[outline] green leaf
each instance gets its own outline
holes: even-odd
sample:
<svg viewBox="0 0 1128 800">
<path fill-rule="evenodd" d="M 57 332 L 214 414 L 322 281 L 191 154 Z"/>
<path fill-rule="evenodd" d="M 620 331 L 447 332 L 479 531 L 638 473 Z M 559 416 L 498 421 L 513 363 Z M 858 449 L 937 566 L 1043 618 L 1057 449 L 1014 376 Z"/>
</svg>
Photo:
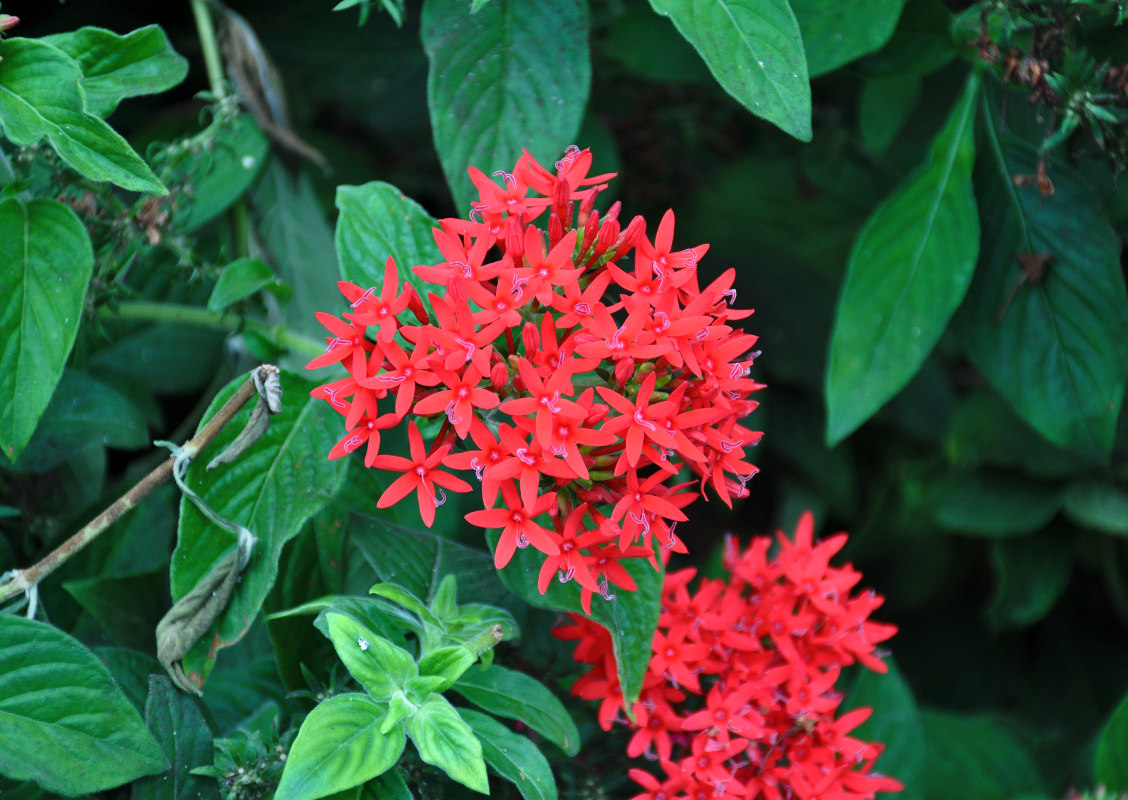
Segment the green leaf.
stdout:
<svg viewBox="0 0 1128 800">
<path fill-rule="evenodd" d="M 240 114 L 222 121 L 208 136 L 192 138 L 186 148 L 172 154 L 166 167 L 183 187 L 182 195 L 189 199 L 174 211 L 171 223 L 172 230 L 183 233 L 191 232 L 210 221 L 233 205 L 250 187 L 262 171 L 269 151 L 269 140 L 259 129 L 250 115 Z"/>
<path fill-rule="evenodd" d="M 143 715 L 148 695 L 148 680 L 150 675 L 160 673 L 163 669 L 158 661 L 152 656 L 135 650 L 113 647 L 99 647 L 91 649 L 93 653 L 108 669 L 115 682 L 132 705 Z"/>
<path fill-rule="evenodd" d="M 454 683 L 454 690 L 479 707 L 495 715 L 519 721 L 558 746 L 569 756 L 577 755 L 580 744 L 579 735 L 575 724 L 560 700 L 544 685 L 530 676 L 495 664 L 489 667 L 469 670 Z"/>
<path fill-rule="evenodd" d="M 166 608 L 168 592 L 167 568 L 163 567 L 156 570 L 131 574 L 110 574 L 64 582 L 63 586 L 72 597 L 99 622 L 114 643 L 146 652 L 154 652 L 156 647 L 155 630 Z"/>
<path fill-rule="evenodd" d="M 466 169 L 472 165 L 489 175 L 498 170 L 512 170 L 525 147 L 539 162 L 550 164 L 576 139 L 587 103 L 591 76 L 588 39 L 589 25 L 587 4 L 581 0 L 495 0 L 473 15 L 462 0 L 425 0 L 421 19 L 422 41 L 429 60 L 427 93 L 435 147 L 457 208 L 466 210 L 477 196 Z"/>
<path fill-rule="evenodd" d="M 645 4 L 631 3 L 618 8 L 610 29 L 601 35 L 601 55 L 613 59 L 634 75 L 651 81 L 674 83 L 704 83 L 713 81 L 711 74 L 696 52 L 667 18 L 657 15 Z"/>
<path fill-rule="evenodd" d="M 251 196 L 262 244 L 281 281 L 293 291 L 292 297 L 282 310 L 282 320 L 289 330 L 305 334 L 317 341 L 324 341 L 324 327 L 316 320 L 315 312 L 332 310 L 344 305 L 337 287 L 338 273 L 332 230 L 308 172 L 302 172 L 294 179 L 279 159 L 273 157 L 261 180 Z M 307 358 L 296 359 L 302 368 Z"/>
<path fill-rule="evenodd" d="M 393 603 L 411 612 L 428 624 L 439 625 L 440 621 L 435 617 L 422 601 L 412 593 L 393 583 L 376 583 L 369 589 L 370 593 Z"/>
<path fill-rule="evenodd" d="M 269 265 L 256 258 L 241 258 L 230 263 L 223 268 L 207 302 L 207 308 L 212 311 L 219 312 L 234 303 L 252 296 L 266 288 L 281 287 Z"/>
<path fill-rule="evenodd" d="M 18 616 L 0 615 L 0 742 L 0 773 L 17 780 L 33 780 L 48 791 L 70 795 L 86 794 L 118 786 L 142 776 L 166 770 L 169 765 L 137 711 L 113 681 L 105 666 L 76 640 L 54 627 Z"/>
<path fill-rule="evenodd" d="M 82 86 L 85 96 L 86 110 L 101 117 L 108 117 L 122 100 L 129 97 L 163 92 L 181 83 L 188 73 L 188 61 L 174 51 L 163 30 L 158 25 L 150 25 L 122 36 L 98 27 L 85 27 L 75 31 L 47 36 L 39 39 L 62 50 L 78 62 L 83 72 Z"/>
<path fill-rule="evenodd" d="M 367 287 L 382 289 L 386 262 L 389 257 L 395 260 L 401 285 L 406 282 L 413 284 L 429 310 L 428 293 L 445 294 L 445 287 L 423 281 L 414 274 L 412 267 L 421 264 L 433 264 L 445 261 L 432 236 L 432 229 L 439 224 L 420 206 L 390 184 L 377 181 L 359 186 L 338 186 L 335 203 L 340 213 L 336 227 L 335 240 L 342 279 Z"/>
<path fill-rule="evenodd" d="M 939 0 L 906 0 L 894 34 L 880 51 L 865 58 L 856 65 L 865 74 L 871 76 L 921 76 L 934 72 L 951 60 L 959 52 L 953 43 L 951 34 L 952 16 L 945 4 Z"/>
<path fill-rule="evenodd" d="M 1048 614 L 1068 585 L 1073 565 L 1073 557 L 1068 533 L 1059 529 L 1050 529 L 1021 539 L 993 542 L 991 550 L 991 559 L 996 578 L 994 591 L 986 611 L 987 622 L 995 629 L 1028 627 L 1038 622 Z"/>
<path fill-rule="evenodd" d="M 447 574 L 457 577 L 459 594 L 463 599 L 496 604 L 509 594 L 499 578 L 491 555 L 482 550 L 471 548 L 426 531 L 411 530 L 394 523 L 353 514 L 349 522 L 355 544 L 383 581 L 400 585 L 416 596 L 430 600 L 430 594 Z"/>
<path fill-rule="evenodd" d="M 905 785 L 905 792 L 898 794 L 898 800 L 918 800 L 924 796 L 920 782 L 926 759 L 925 737 L 920 713 L 911 690 L 892 658 L 885 658 L 888 672 L 881 674 L 868 669 L 860 670 L 858 678 L 849 692 L 843 710 L 872 707 L 873 715 L 849 735 L 865 741 L 885 742 L 885 748 L 877 763 L 876 769 L 882 773 L 895 777 Z"/>
<path fill-rule="evenodd" d="M 974 155 L 974 121 L 979 82 L 973 74 L 933 145 L 928 163 L 879 206 L 856 239 L 840 296 L 831 340 L 825 390 L 827 409 L 827 442 L 832 446 L 853 432 L 908 383 L 936 344 L 970 284 L 978 253 L 978 221 L 972 183 Z"/>
<path fill-rule="evenodd" d="M 681 33 L 697 50 L 721 86 L 750 112 L 774 124 L 801 141 L 811 141 L 811 98 L 807 64 L 799 25 L 787 0 L 649 0 L 655 12 L 670 18 Z"/>
<path fill-rule="evenodd" d="M 161 674 L 149 677 L 149 691 L 145 714 L 147 725 L 156 738 L 172 767 L 167 774 L 147 777 L 134 784 L 130 800 L 219 800 L 219 785 L 215 780 L 190 774 L 191 769 L 212 765 L 214 756 L 213 733 L 207 722 L 199 699 L 174 688 L 170 680 Z"/>
<path fill-rule="evenodd" d="M 30 441 L 14 466 L 17 471 L 42 474 L 67 461 L 75 451 L 91 444 L 131 450 L 141 448 L 149 443 L 146 422 L 137 407 L 113 388 L 83 372 L 67 369 L 63 373 Z"/>
<path fill-rule="evenodd" d="M 418 666 L 420 674 L 424 676 L 434 676 L 443 678 L 443 684 L 435 691 L 444 691 L 456 681 L 478 660 L 478 656 L 469 648 L 462 646 L 448 646 L 432 651 L 419 660 Z"/>
<path fill-rule="evenodd" d="M 843 2 L 828 2 L 824 0 L 790 0 L 790 5 L 799 23 L 810 76 L 814 77 L 829 72 L 862 56 L 880 49 L 893 34 L 905 0 L 847 0 Z"/>
<path fill-rule="evenodd" d="M 1128 299 L 1120 263 L 1121 242 L 1099 205 L 1098 195 L 1069 166 L 1051 160 L 1046 166 L 1055 186 L 1054 197 L 1043 199 L 1035 186 L 1015 187 L 1013 177 L 1035 174 L 1039 157 L 1033 147 L 998 132 L 1000 121 L 985 114 L 986 139 L 991 145 L 991 180 L 983 194 L 983 259 L 964 305 L 956 319 L 956 329 L 972 362 L 1028 423 L 1050 441 L 1096 460 L 1107 460 L 1112 448 L 1128 372 Z M 1049 258 L 1041 279 L 1025 279 L 1017 255 Z"/>
<path fill-rule="evenodd" d="M 340 486 L 346 470 L 343 460 L 328 461 L 325 457 L 336 441 L 339 418 L 326 403 L 308 397 L 313 385 L 283 370 L 280 376 L 283 391 L 282 412 L 271 417 L 269 430 L 237 461 L 205 472 L 205 462 L 228 445 L 241 430 L 251 409 L 242 410 L 187 472 L 186 482 L 218 515 L 247 527 L 259 538 L 228 607 L 203 640 L 184 658 L 184 669 L 201 687 L 215 661 L 217 650 L 237 642 L 248 630 L 274 581 L 281 547 L 300 530 L 305 521 L 323 507 Z M 235 544 L 235 535 L 211 523 L 186 497 L 181 502 L 177 549 L 173 553 L 170 576 L 173 603 L 184 597 Z M 219 393 L 203 417 L 208 420 L 245 379 L 239 378 Z"/>
<path fill-rule="evenodd" d="M 859 132 L 867 147 L 874 153 L 884 153 L 916 110 L 922 95 L 922 79 L 917 75 L 910 74 L 876 77 L 866 80 L 862 87 L 859 104 Z"/>
<path fill-rule="evenodd" d="M 336 696 L 318 705 L 305 719 L 291 749 L 274 800 L 313 800 L 360 785 L 382 774 L 395 765 L 405 746 L 404 726 L 395 726 L 386 734 L 379 734 L 378 729 L 387 709 L 364 694 L 345 694 Z"/>
<path fill-rule="evenodd" d="M 1128 791 L 1128 696 L 1117 707 L 1105 725 L 1097 741 L 1094 776 L 1096 783 L 1103 785 L 1111 792 L 1116 793 Z"/>
<path fill-rule="evenodd" d="M 0 201 L 0 447 L 9 461 L 15 461 L 28 443 L 55 390 L 76 335 L 93 266 L 93 250 L 83 224 L 68 207 L 45 197 L 24 202 L 14 197 Z M 13 40 L 0 42 L 0 48 Z"/>
<path fill-rule="evenodd" d="M 488 778 L 481 745 L 471 729 L 462 719 L 454 708 L 440 694 L 429 697 L 407 721 L 407 730 L 423 761 L 444 770 L 452 779 L 480 793 L 489 794 Z"/>
<path fill-rule="evenodd" d="M 459 709 L 459 715 L 468 724 L 480 741 L 485 761 L 498 774 L 515 784 L 526 800 L 557 800 L 557 789 L 548 761 L 538 748 L 527 738 L 508 729 L 503 724 L 484 714 L 466 709 Z"/>
<path fill-rule="evenodd" d="M 214 378 L 223 354 L 225 333 L 179 325 L 158 324 L 145 327 L 125 335 L 90 356 L 84 365 L 96 378 L 127 378 L 155 394 L 180 394 L 205 388 Z"/>
<path fill-rule="evenodd" d="M 1128 535 L 1128 490 L 1103 480 L 1093 479 L 1073 482 L 1067 488 L 1064 498 L 1064 509 L 1066 516 L 1078 524 L 1111 534 Z"/>
<path fill-rule="evenodd" d="M 352 676 L 378 701 L 386 701 L 395 691 L 404 687 L 407 681 L 420 673 L 411 654 L 388 641 L 350 617 L 330 612 L 326 617 L 330 636 L 338 655 Z"/>
<path fill-rule="evenodd" d="M 1044 790 L 1036 765 L 1031 756 L 1002 722 L 989 715 L 962 715 L 934 711 L 922 713 L 927 753 L 926 769 L 920 784 L 929 787 L 928 800 L 1007 800 Z"/>
<path fill-rule="evenodd" d="M 1062 495 L 1055 485 L 1004 472 L 984 470 L 973 473 L 949 472 L 930 484 L 925 491 L 926 500 L 930 506 L 936 523 L 945 529 L 958 533 L 991 537 L 1003 537 L 1021 535 L 1037 530 L 1049 522 L 1062 507 Z"/>
<path fill-rule="evenodd" d="M 607 629 L 611 635 L 619 679 L 628 713 L 639 696 L 652 654 L 652 644 L 661 608 L 661 594 L 665 570 L 654 568 L 645 558 L 631 558 L 620 562 L 636 583 L 636 591 L 619 590 L 610 601 L 597 596 L 592 599 L 592 619 Z M 574 580 L 563 584 L 553 580 L 544 596 L 539 592 L 538 579 L 543 556 L 526 548 L 516 550 L 511 563 L 498 573 L 508 588 L 532 606 L 586 616 L 581 602 L 580 588 Z M 491 549 L 496 548 L 500 532 L 491 530 L 485 534 Z"/>
<path fill-rule="evenodd" d="M 46 138 L 64 162 L 90 180 L 111 182 L 125 189 L 166 196 L 167 190 L 140 156 L 103 119 L 85 111 L 85 98 L 81 87 L 82 73 L 79 64 L 59 49 L 42 41 L 18 38 L 0 41 L 0 127 L 11 141 L 20 146 L 27 146 Z"/>
</svg>

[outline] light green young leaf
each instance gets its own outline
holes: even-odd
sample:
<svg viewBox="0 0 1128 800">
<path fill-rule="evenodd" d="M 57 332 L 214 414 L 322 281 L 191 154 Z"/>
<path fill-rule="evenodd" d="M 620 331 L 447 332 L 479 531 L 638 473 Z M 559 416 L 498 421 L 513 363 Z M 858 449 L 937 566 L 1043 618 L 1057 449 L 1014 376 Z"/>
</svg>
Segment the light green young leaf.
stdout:
<svg viewBox="0 0 1128 800">
<path fill-rule="evenodd" d="M 454 690 L 479 707 L 495 715 L 519 721 L 558 746 L 569 756 L 578 754 L 580 743 L 578 731 L 571 717 L 559 699 L 545 686 L 531 676 L 495 664 L 489 667 L 469 670 L 454 683 Z"/>
<path fill-rule="evenodd" d="M 489 175 L 498 170 L 512 170 L 524 147 L 540 162 L 550 166 L 576 138 L 588 99 L 591 71 L 589 52 L 589 17 L 587 4 L 581 0 L 494 0 L 473 13 L 464 0 L 425 0 L 421 17 L 422 40 L 429 60 L 428 97 L 435 146 L 457 208 L 466 209 L 477 196 L 466 170 L 471 164 Z"/>
<path fill-rule="evenodd" d="M 880 49 L 893 34 L 905 0 L 790 0 L 790 4 L 798 21 L 806 54 L 809 73 L 813 77 L 827 73 L 862 56 Z"/>
<path fill-rule="evenodd" d="M 0 615 L 0 743 L 0 773 L 12 779 L 34 781 L 49 792 L 74 796 L 102 791 L 169 768 L 167 760 L 137 711 L 114 682 L 105 666 L 78 641 L 50 625 L 12 615 Z"/>
<path fill-rule="evenodd" d="M 839 300 L 831 342 L 825 388 L 828 445 L 835 445 L 859 427 L 908 383 L 931 351 L 969 287 L 978 255 L 979 231 L 975 198 L 971 182 L 974 159 L 974 123 L 979 81 L 974 74 L 933 143 L 928 163 L 876 209 L 856 240 Z"/>
<path fill-rule="evenodd" d="M 384 735 L 378 731 L 387 709 L 364 694 L 345 694 L 336 696 L 318 705 L 305 719 L 290 751 L 274 800 L 314 800 L 358 786 L 382 774 L 395 765 L 406 746 L 403 725 L 394 726 Z"/>
<path fill-rule="evenodd" d="M 93 250 L 84 227 L 72 210 L 52 199 L 39 198 L 26 202 L 14 197 L 0 201 L 0 314 L 0 447 L 9 461 L 15 461 L 27 445 L 61 377 L 80 322 L 87 286 L 92 276 Z"/>
<path fill-rule="evenodd" d="M 174 51 L 163 30 L 158 25 L 150 25 L 122 36 L 98 27 L 86 27 L 70 32 L 47 36 L 40 39 L 62 50 L 78 62 L 83 72 L 82 87 L 85 95 L 87 111 L 103 118 L 109 116 L 123 99 L 135 96 L 160 93 L 177 85 L 184 80 L 188 71 L 188 61 Z"/>
<path fill-rule="evenodd" d="M 478 659 L 477 655 L 467 647 L 461 646 L 450 646 L 440 648 L 429 653 L 419 660 L 418 666 L 420 674 L 424 676 L 434 676 L 442 678 L 443 682 L 435 691 L 444 691 L 463 675 Z"/>
<path fill-rule="evenodd" d="M 214 626 L 184 659 L 183 668 L 201 687 L 214 664 L 218 650 L 236 643 L 249 629 L 276 577 L 279 557 L 283 545 L 299 531 L 306 520 L 322 508 L 340 487 L 347 467 L 343 461 L 323 458 L 336 442 L 339 420 L 327 403 L 308 397 L 313 385 L 284 370 L 280 376 L 283 391 L 282 412 L 271 417 L 269 430 L 237 461 L 208 471 L 204 468 L 211 454 L 221 452 L 241 430 L 250 411 L 249 407 L 240 412 L 187 472 L 186 482 L 219 516 L 248 527 L 258 539 L 229 606 Z M 177 547 L 172 556 L 170 575 L 173 602 L 181 600 L 235 544 L 234 534 L 211 523 L 190 501 L 182 498 Z M 239 377 L 219 393 L 203 417 L 207 421 L 245 379 Z"/>
<path fill-rule="evenodd" d="M 419 675 L 417 666 L 410 653 L 393 644 L 350 617 L 331 612 L 326 616 L 330 636 L 338 655 L 352 676 L 365 687 L 375 700 L 386 701 L 396 691 L 404 687 L 408 680 Z"/>
<path fill-rule="evenodd" d="M 242 258 L 229 263 L 224 267 L 208 300 L 207 305 L 208 310 L 218 312 L 223 310 L 234 303 L 252 296 L 263 289 L 276 289 L 285 288 L 278 281 L 270 267 L 257 258 Z"/>
<path fill-rule="evenodd" d="M 557 789 L 548 761 L 535 744 L 526 737 L 509 730 L 505 725 L 484 714 L 467 709 L 460 709 L 459 714 L 471 728 L 481 743 L 485 762 L 501 776 L 514 783 L 526 800 L 557 800 Z"/>
<path fill-rule="evenodd" d="M 969 357 L 999 393 L 1003 395 L 1025 421 L 1052 443 L 1075 451 L 1091 461 L 1107 461 L 1113 445 L 1128 373 L 1128 297 L 1120 264 L 1121 242 L 1092 188 L 1068 165 L 1050 160 L 1048 166 L 1056 190 L 1053 197 L 1043 199 L 1036 186 L 1015 187 L 1012 176 L 1035 174 L 1039 157 L 1035 148 L 1000 130 L 1001 122 L 993 113 L 984 117 L 991 164 L 984 197 L 983 261 L 954 325 Z M 1032 268 L 1042 264 L 1044 274 L 1034 278 L 1026 277 L 1017 257 L 1024 256 Z"/>
<path fill-rule="evenodd" d="M 419 752 L 422 760 L 445 771 L 452 779 L 480 793 L 489 794 L 488 778 L 481 745 L 474 733 L 450 703 L 440 695 L 434 694 L 427 699 L 414 715 L 407 720 L 407 732 Z"/>
<path fill-rule="evenodd" d="M 721 86 L 750 112 L 774 124 L 801 141 L 811 141 L 811 98 L 807 64 L 798 22 L 786 0 L 650 0 L 655 12 L 670 18 L 681 33 L 697 50 Z"/>
<path fill-rule="evenodd" d="M 58 48 L 38 40 L 12 38 L 0 42 L 0 128 L 11 141 L 20 146 L 32 145 L 45 137 L 66 164 L 93 181 L 109 181 L 125 189 L 157 195 L 167 195 L 167 190 L 140 156 L 102 119 L 86 111 L 84 94 L 81 86 L 82 72 L 79 64 Z"/>
</svg>

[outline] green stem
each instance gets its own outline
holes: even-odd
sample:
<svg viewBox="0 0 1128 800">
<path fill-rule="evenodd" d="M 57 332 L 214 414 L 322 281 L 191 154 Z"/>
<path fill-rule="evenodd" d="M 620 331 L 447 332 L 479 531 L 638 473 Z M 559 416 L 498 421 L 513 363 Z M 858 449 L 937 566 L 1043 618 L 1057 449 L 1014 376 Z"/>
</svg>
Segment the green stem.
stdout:
<svg viewBox="0 0 1128 800">
<path fill-rule="evenodd" d="M 226 96 L 226 86 L 221 58 L 214 26 L 207 4 L 207 0 L 190 0 L 200 41 L 211 90 L 218 101 Z"/>
<path fill-rule="evenodd" d="M 323 354 L 325 348 L 323 344 L 280 326 L 272 326 L 231 313 L 220 314 L 196 307 L 140 301 L 122 303 L 114 310 L 105 309 L 102 313 L 105 318 L 177 324 L 234 332 L 246 329 L 255 330 L 279 347 L 295 354 L 313 357 Z"/>
</svg>

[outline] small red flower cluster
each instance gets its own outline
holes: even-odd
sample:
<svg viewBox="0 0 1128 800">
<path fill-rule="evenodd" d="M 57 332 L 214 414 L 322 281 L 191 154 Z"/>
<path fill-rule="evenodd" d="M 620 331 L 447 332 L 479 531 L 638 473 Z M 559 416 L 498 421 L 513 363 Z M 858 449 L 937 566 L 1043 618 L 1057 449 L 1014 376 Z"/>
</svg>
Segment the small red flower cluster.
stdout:
<svg viewBox="0 0 1128 800">
<path fill-rule="evenodd" d="M 611 598 L 611 584 L 633 590 L 633 581 L 617 560 L 642 555 L 654 560 L 654 545 L 685 552 L 673 529 L 689 503 L 710 484 L 725 504 L 747 493 L 744 484 L 757 470 L 743 455 L 761 437 L 738 422 L 758 405 L 747 396 L 762 387 L 749 376 L 756 338 L 730 325 L 752 312 L 734 310 L 733 269 L 701 289 L 696 265 L 709 246 L 673 251 L 674 216 L 668 211 L 651 242 L 639 216 L 621 231 L 617 203 L 602 217 L 593 204 L 613 174 L 589 176 L 592 154 L 573 145 L 550 173 L 526 153 L 498 185 L 473 167 L 469 173 L 480 194 L 468 219 L 442 219 L 433 234 L 445 261 L 412 269 L 417 278 L 446 288 L 428 296 L 433 315 L 389 258 L 382 287 L 365 288 L 343 281 L 338 286 L 352 308 L 341 317 L 317 314 L 329 332 L 327 352 L 309 362 L 309 369 L 342 362 L 350 375 L 314 390 L 344 416 L 347 432 L 328 455 L 334 459 L 365 447 L 365 465 L 403 473 L 383 493 L 378 506 L 386 507 L 415 491 L 423 521 L 430 527 L 447 491 L 467 492 L 471 485 L 442 468 L 472 471 L 480 482 L 484 508 L 465 517 L 473 525 L 502 531 L 495 551 L 495 566 L 504 568 L 517 548 L 531 545 L 545 556 L 539 582 L 542 594 L 555 574 L 579 582 L 587 610 L 594 591 Z M 380 454 L 380 433 L 410 416 L 447 418 L 429 448 L 414 421 L 408 420 L 410 457 Z M 700 479 L 675 483 L 683 466 Z M 622 262 L 633 251 L 633 270 Z M 532 224 L 547 216 L 543 229 Z"/>
<path fill-rule="evenodd" d="M 634 724 L 621 717 L 623 703 L 609 633 L 594 622 L 572 614 L 573 623 L 553 630 L 558 639 L 576 640 L 575 659 L 593 667 L 574 684 L 572 694 L 588 700 L 600 700 L 599 723 L 605 731 L 615 722 L 626 722 L 635 732 L 628 745 L 628 756 L 657 758 L 665 776 L 660 778 L 645 770 L 632 769 L 629 776 L 645 790 L 633 800 L 724 797 L 775 800 L 786 798 L 872 798 L 876 792 L 900 791 L 900 782 L 871 771 L 884 745 L 863 742 L 847 735 L 870 715 L 871 709 L 857 709 L 834 718 L 843 696 L 833 690 L 842 667 L 858 662 L 881 673 L 888 669 L 874 653 L 875 645 L 894 635 L 896 627 L 867 620 L 883 600 L 871 592 L 850 596 L 862 575 L 850 567 L 829 567 L 829 560 L 847 541 L 844 532 L 814 545 L 813 520 L 809 512 L 800 519 L 794 543 L 779 533 L 779 557 L 768 560 L 769 537 L 756 538 L 742 553 L 729 541 L 724 558 L 730 581 L 702 580 L 694 593 L 688 587 L 696 571 L 689 568 L 666 575 L 659 623 L 640 699 L 633 705 Z"/>
</svg>

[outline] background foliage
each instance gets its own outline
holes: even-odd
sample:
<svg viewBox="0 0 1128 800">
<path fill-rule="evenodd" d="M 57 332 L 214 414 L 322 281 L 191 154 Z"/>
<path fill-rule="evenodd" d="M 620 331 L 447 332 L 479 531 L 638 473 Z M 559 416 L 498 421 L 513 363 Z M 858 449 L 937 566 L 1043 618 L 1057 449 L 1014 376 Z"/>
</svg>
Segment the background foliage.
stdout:
<svg viewBox="0 0 1128 800">
<path fill-rule="evenodd" d="M 619 170 L 616 190 L 627 214 L 677 211 L 679 243 L 711 243 L 708 269 L 736 268 L 742 304 L 758 308 L 747 329 L 761 335 L 758 476 L 735 511 L 699 503 L 679 531 L 704 569 L 715 568 L 722 530 L 746 536 L 792 526 L 802 508 L 814 508 L 822 531 L 851 530 L 848 554 L 887 601 L 879 618 L 898 624 L 890 676 L 860 675 L 849 702 L 877 707 L 865 733 L 890 745 L 879 767 L 906 783 L 905 799 L 1052 797 L 1101 782 L 1128 792 L 1128 579 L 1128 422 L 1122 410 L 1128 367 L 1128 315 L 1122 243 L 1128 232 L 1128 31 L 1123 3 L 767 0 L 538 1 L 432 0 L 404 5 L 243 2 L 214 10 L 227 74 L 243 100 L 211 92 L 190 4 L 5 3 L 23 21 L 0 46 L 0 369 L 0 571 L 32 564 L 164 457 L 151 439 L 186 440 L 221 389 L 261 359 L 284 366 L 287 409 L 260 448 L 225 477 L 193 466 L 187 481 L 227 513 L 270 532 L 235 609 L 185 663 L 208 681 L 202 702 L 171 688 L 152 656 L 154 622 L 232 542 L 221 530 L 185 539 L 203 521 L 164 488 L 40 586 L 42 624 L 0 615 L 0 741 L 15 741 L 85 698 L 57 692 L 57 681 L 114 696 L 104 713 L 58 740 L 88 771 L 46 751 L 0 748 L 0 790 L 18 797 L 130 790 L 137 797 L 270 796 L 301 716 L 334 691 L 356 689 L 308 615 L 271 615 L 329 595 L 363 595 L 377 578 L 396 581 L 430 602 L 442 573 L 459 574 L 460 599 L 507 608 L 523 637 L 498 649 L 498 660 L 566 694 L 568 651 L 546 634 L 555 616 L 522 603 L 482 564 L 484 543 L 451 502 L 429 536 L 411 506 L 375 509 L 383 478 L 355 463 L 321 461 L 337 435 L 307 396 L 301 365 L 324 348 L 313 312 L 338 308 L 337 278 L 375 284 L 389 253 L 406 265 L 433 260 L 428 220 L 465 213 L 471 193 L 464 167 L 508 168 L 524 146 L 548 163 L 573 142 L 594 149 L 597 171 Z M 574 759 L 542 737 L 562 797 L 617 797 L 628 793 L 621 742 L 596 745 L 592 710 L 567 699 L 582 747 Z M 446 796 L 457 790 L 435 769 L 411 755 L 364 794 Z M 66 666 L 31 689 L 35 711 L 11 716 L 17 665 L 30 658 Z M 212 762 L 214 739 L 217 783 L 187 771 Z M 474 728 L 486 739 L 501 724 L 483 715 Z M 135 755 L 88 749 L 90 736 Z"/>
</svg>

